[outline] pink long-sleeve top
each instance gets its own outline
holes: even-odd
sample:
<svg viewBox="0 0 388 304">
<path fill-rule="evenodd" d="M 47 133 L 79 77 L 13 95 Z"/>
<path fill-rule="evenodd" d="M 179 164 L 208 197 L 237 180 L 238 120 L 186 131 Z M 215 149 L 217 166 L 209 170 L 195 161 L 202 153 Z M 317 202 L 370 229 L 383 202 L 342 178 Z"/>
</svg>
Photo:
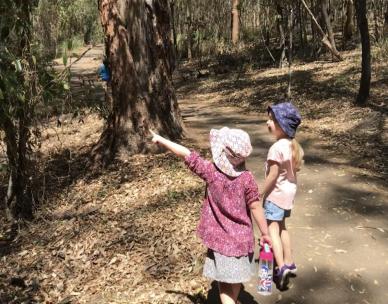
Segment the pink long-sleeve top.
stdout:
<svg viewBox="0 0 388 304">
<path fill-rule="evenodd" d="M 255 201 L 259 201 L 259 194 L 257 185 L 251 172 L 245 170 L 240 176 L 233 178 L 228 176 L 219 171 L 212 162 L 202 159 L 197 152 L 193 151 L 185 158 L 185 162 L 189 169 L 201 178 L 206 182 L 206 191 L 197 232 L 198 236 L 202 239 L 204 245 L 213 250 L 227 256 L 244 256 L 254 251 L 254 240 L 252 223 L 250 213 L 249 205 Z"/>
</svg>

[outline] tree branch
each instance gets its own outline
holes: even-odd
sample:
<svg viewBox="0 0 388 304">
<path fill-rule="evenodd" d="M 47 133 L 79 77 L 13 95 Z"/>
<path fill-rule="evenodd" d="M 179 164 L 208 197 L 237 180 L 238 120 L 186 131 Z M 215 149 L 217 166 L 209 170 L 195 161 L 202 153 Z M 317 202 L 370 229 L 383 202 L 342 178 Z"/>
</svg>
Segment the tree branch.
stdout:
<svg viewBox="0 0 388 304">
<path fill-rule="evenodd" d="M 338 60 L 342 62 L 343 58 L 339 52 L 334 49 L 329 40 L 327 35 L 323 30 L 319 24 L 315 17 L 307 5 L 304 0 L 301 0 L 302 3 L 314 22 L 318 30 L 321 34 L 323 37 L 321 41 Z"/>
</svg>

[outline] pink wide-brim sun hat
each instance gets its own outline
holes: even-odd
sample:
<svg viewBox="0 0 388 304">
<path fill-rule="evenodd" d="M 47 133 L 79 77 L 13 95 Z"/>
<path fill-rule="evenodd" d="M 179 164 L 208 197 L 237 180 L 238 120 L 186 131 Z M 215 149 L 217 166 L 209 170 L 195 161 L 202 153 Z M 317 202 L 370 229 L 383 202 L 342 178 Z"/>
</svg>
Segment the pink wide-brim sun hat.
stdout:
<svg viewBox="0 0 388 304">
<path fill-rule="evenodd" d="M 227 127 L 224 127 L 220 129 L 211 129 L 210 134 L 210 143 L 213 161 L 220 171 L 232 177 L 236 177 L 242 174 L 245 170 L 245 169 L 233 166 L 233 165 L 229 160 L 226 155 L 225 148 L 227 147 L 232 150 L 236 154 L 238 154 L 241 158 L 245 159 L 251 154 L 252 150 L 251 142 L 248 133 L 240 129 L 231 129 Z"/>
</svg>

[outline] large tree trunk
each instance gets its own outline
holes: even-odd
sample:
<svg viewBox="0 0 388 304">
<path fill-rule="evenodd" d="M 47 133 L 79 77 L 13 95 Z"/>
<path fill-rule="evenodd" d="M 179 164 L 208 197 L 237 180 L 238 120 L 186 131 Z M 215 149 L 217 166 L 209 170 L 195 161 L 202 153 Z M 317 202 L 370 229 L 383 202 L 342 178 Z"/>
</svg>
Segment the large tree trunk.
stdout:
<svg viewBox="0 0 388 304">
<path fill-rule="evenodd" d="M 233 45 L 235 45 L 238 43 L 239 37 L 239 12 L 238 10 L 239 0 L 232 0 L 231 22 L 231 37 Z"/>
<path fill-rule="evenodd" d="M 100 16 L 106 39 L 108 59 L 110 63 L 113 104 L 112 116 L 108 119 L 107 125 L 93 151 L 95 160 L 105 164 L 113 158 L 116 152 L 123 154 L 144 153 L 154 149 L 146 137 L 150 128 L 151 128 L 172 139 L 180 138 L 182 131 L 182 122 L 174 90 L 172 84 L 172 74 L 174 67 L 173 47 L 171 41 L 170 14 L 168 0 L 134 0 L 129 2 L 124 0 L 99 0 Z"/>
<path fill-rule="evenodd" d="M 358 26 L 361 38 L 362 50 L 362 67 L 360 85 L 359 91 L 356 100 L 356 104 L 362 106 L 366 104 L 369 96 L 371 76 L 371 66 L 370 43 L 368 25 L 368 21 L 366 15 L 366 0 L 355 0 L 356 13 Z"/>
</svg>

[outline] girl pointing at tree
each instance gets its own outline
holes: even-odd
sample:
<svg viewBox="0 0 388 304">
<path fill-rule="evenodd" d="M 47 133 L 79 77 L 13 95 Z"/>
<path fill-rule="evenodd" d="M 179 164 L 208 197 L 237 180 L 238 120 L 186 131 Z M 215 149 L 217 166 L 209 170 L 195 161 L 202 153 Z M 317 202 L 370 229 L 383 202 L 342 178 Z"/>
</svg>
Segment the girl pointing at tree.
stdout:
<svg viewBox="0 0 388 304">
<path fill-rule="evenodd" d="M 251 213 L 262 234 L 261 243 L 266 242 L 271 243 L 268 233 L 268 229 L 260 199 L 257 185 L 253 175 L 245 167 L 245 161 L 252 150 L 250 139 L 248 134 L 242 130 L 225 128 L 218 130 L 214 129 L 210 130 L 210 142 L 213 162 L 205 160 L 196 152 L 176 143 L 170 141 L 152 132 L 152 141 L 166 148 L 183 159 L 190 170 L 206 182 L 206 191 L 197 232 L 203 243 L 208 249 L 203 272 L 205 276 L 218 282 L 221 301 L 223 304 L 236 303 L 242 284 L 250 280 L 255 271 L 253 254 L 254 250 L 254 239 Z"/>
</svg>

